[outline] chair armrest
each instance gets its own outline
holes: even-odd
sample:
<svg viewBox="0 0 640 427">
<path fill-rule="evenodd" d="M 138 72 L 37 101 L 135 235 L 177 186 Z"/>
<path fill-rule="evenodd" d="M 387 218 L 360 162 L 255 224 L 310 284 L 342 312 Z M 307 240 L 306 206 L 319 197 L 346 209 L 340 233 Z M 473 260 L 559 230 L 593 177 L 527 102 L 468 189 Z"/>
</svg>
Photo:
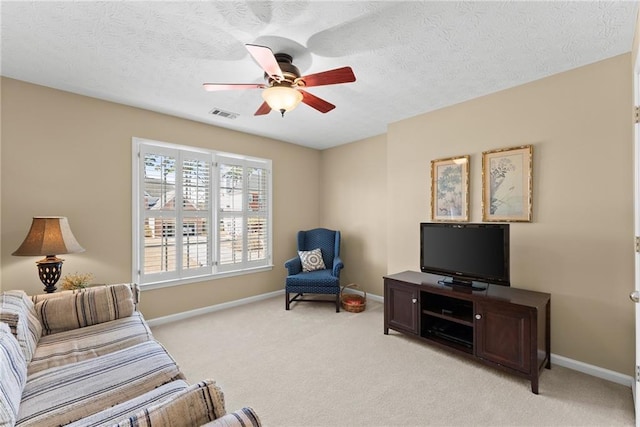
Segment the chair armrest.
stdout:
<svg viewBox="0 0 640 427">
<path fill-rule="evenodd" d="M 333 276 L 338 277 L 340 276 L 340 271 L 344 266 L 342 261 L 340 257 L 339 256 L 335 256 L 334 258 L 332 272 Z"/>
<path fill-rule="evenodd" d="M 286 261 L 284 265 L 287 269 L 288 271 L 288 275 L 292 275 L 299 274 L 302 270 L 302 265 L 299 257 L 295 257 Z"/>
<path fill-rule="evenodd" d="M 260 427 L 261 423 L 257 415 L 252 408 L 246 407 L 236 411 L 203 425 L 207 427 Z"/>
<path fill-rule="evenodd" d="M 131 316 L 135 310 L 135 305 L 132 287 L 128 284 L 120 284 L 87 288 L 76 291 L 62 292 L 55 296 L 46 296 L 38 295 L 31 297 L 35 304 L 35 312 L 41 323 L 44 335 L 80 328 L 110 321 L 125 317 Z"/>
</svg>

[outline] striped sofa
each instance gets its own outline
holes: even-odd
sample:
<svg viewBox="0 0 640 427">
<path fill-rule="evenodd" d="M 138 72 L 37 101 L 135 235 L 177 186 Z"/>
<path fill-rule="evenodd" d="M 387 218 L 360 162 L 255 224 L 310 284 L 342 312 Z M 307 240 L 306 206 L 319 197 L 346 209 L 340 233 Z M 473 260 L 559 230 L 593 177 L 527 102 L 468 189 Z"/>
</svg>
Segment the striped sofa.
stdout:
<svg viewBox="0 0 640 427">
<path fill-rule="evenodd" d="M 29 297 L 23 290 L 0 292 L 0 426 L 125 426 L 233 426 L 260 427 L 260 421 L 252 409 L 248 407 L 226 414 L 223 391 L 210 379 L 189 385 L 177 364 L 163 346 L 155 340 L 141 313 L 137 311 L 139 293 L 136 285 L 117 284 Z"/>
</svg>

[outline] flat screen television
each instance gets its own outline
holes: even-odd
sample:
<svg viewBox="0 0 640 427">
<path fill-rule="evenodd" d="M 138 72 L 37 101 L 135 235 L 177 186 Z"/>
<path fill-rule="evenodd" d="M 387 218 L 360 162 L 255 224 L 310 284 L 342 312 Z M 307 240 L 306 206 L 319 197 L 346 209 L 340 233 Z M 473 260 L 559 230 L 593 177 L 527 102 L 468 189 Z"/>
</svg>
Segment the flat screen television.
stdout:
<svg viewBox="0 0 640 427">
<path fill-rule="evenodd" d="M 509 224 L 482 224 L 466 223 L 462 224 L 442 223 L 420 223 L 420 266 L 422 272 L 444 276 L 440 283 L 485 288 L 487 284 L 510 286 L 510 255 Z"/>
</svg>

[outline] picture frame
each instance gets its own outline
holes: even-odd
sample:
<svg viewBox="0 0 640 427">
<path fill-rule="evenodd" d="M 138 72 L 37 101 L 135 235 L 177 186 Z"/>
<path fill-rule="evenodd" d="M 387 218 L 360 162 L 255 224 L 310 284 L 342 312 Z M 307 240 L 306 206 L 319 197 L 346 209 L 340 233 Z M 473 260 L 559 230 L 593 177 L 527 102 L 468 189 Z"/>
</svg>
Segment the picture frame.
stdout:
<svg viewBox="0 0 640 427">
<path fill-rule="evenodd" d="M 488 222 L 496 221 L 503 222 L 530 222 L 532 217 L 532 189 L 533 145 L 528 145 L 499 149 L 483 152 L 482 167 L 482 203 L 483 221 Z"/>
<path fill-rule="evenodd" d="M 469 221 L 469 155 L 462 156 L 435 160 L 431 160 L 431 215 L 432 221 L 460 222 Z"/>
</svg>

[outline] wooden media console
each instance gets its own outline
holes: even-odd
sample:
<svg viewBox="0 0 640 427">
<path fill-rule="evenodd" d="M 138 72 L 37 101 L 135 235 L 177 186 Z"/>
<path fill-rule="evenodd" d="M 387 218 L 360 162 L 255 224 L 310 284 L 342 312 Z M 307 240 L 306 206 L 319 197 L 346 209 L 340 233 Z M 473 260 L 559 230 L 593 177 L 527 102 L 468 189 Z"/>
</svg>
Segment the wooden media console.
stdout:
<svg viewBox="0 0 640 427">
<path fill-rule="evenodd" d="M 538 382 L 543 367 L 550 370 L 550 294 L 490 284 L 483 290 L 440 284 L 441 276 L 411 271 L 384 276 L 384 333 L 388 334 L 389 328 L 419 338 L 424 341 L 472 358 L 483 363 L 529 379 L 533 393 L 538 394 Z"/>
</svg>

